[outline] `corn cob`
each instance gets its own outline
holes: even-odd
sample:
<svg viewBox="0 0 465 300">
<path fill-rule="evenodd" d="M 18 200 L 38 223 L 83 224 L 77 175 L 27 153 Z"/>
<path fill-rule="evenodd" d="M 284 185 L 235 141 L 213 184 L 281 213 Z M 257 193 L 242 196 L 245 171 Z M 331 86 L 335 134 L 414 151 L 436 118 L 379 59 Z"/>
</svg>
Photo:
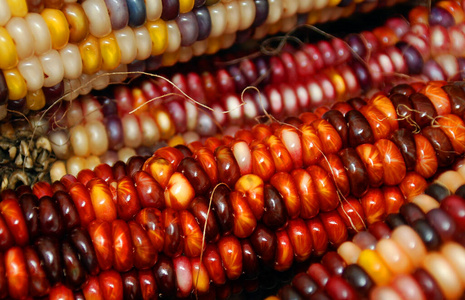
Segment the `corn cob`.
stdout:
<svg viewBox="0 0 465 300">
<path fill-rule="evenodd" d="M 402 120 L 399 121 L 410 130 L 413 127 L 410 125 L 408 125 L 408 120 L 412 119 L 411 118 L 412 113 L 411 111 L 417 108 L 415 108 L 410 104 L 407 103 L 411 100 L 409 100 L 405 101 L 405 96 L 397 96 L 391 97 L 392 99 L 392 103 L 394 103 L 396 108 L 392 106 L 388 105 L 387 107 L 384 107 L 382 102 L 386 98 L 381 97 L 375 98 L 374 96 L 372 102 L 376 102 L 376 105 L 382 110 L 389 109 L 390 115 L 393 116 L 397 114 L 395 114 L 395 110 L 398 106 L 399 107 L 399 111 L 401 115 Z M 51 140 L 54 142 L 55 149 L 59 149 L 55 151 L 59 156 L 62 152 L 62 157 L 66 157 L 67 153 L 69 153 L 68 150 L 63 150 L 63 147 L 59 148 L 55 146 L 61 145 L 60 144 L 63 139 L 63 133 L 60 131 L 58 131 Z M 326 119 L 326 120 L 330 121 L 335 128 L 337 128 L 342 125 L 338 125 L 338 122 L 345 122 L 343 117 L 340 113 L 332 111 L 327 114 Z M 367 107 L 363 109 L 363 113 L 370 115 L 376 116 L 376 114 L 380 115 L 379 109 L 373 108 L 373 106 L 370 108 Z M 341 130 L 345 132 L 341 132 L 344 143 L 345 144 L 347 144 L 348 137 L 347 134 L 347 130 L 344 128 L 347 126 L 343 126 Z M 420 94 L 415 96 L 415 99 L 418 98 L 420 99 L 414 101 L 416 106 L 420 105 L 421 101 L 424 101 L 424 99 Z M 161 132 L 173 132 L 174 130 L 172 123 L 170 125 L 162 127 L 168 129 L 166 130 Z M 432 109 L 432 104 L 429 104 L 430 115 L 428 115 L 432 118 L 434 118 L 434 112 Z M 374 133 L 381 135 L 379 136 L 388 137 L 390 133 L 391 132 L 382 132 L 378 133 Z M 390 122 L 391 130 L 397 128 L 397 122 Z M 367 118 L 373 123 L 369 125 L 372 126 L 379 126 L 381 125 L 376 125 L 376 119 L 374 122 L 372 118 Z M 428 86 L 429 87 L 424 89 L 424 93 L 428 93 L 427 90 L 429 90 L 433 91 L 434 87 Z M 89 149 L 89 145 L 88 147 L 81 148 L 84 152 L 88 153 Z M 444 91 L 441 92 L 441 97 L 448 97 Z M 351 119 L 354 114 L 358 116 L 359 116 L 359 113 L 354 112 L 350 114 Z M 428 118 L 426 117 L 419 123 L 422 124 L 421 122 L 428 122 Z M 456 88 L 452 88 L 455 92 L 453 93 L 458 93 L 460 89 Z M 183 120 L 179 119 L 177 123 L 177 124 L 181 124 Z M 407 163 L 412 166 L 412 162 L 410 159 Z M 437 103 L 435 102 L 437 107 L 438 106 L 443 105 L 438 102 Z M 409 107 L 408 110 L 410 111 L 405 112 L 405 107 Z M 432 175 L 425 174 L 421 173 L 427 177 L 431 176 Z M 78 131 L 76 129 L 76 132 L 81 132 L 84 129 L 80 127 L 82 130 Z M 389 131 L 388 127 L 384 126 L 383 128 L 388 130 Z M 458 95 L 451 98 L 456 98 L 461 96 Z M 403 131 L 402 132 L 396 133 L 396 135 L 400 135 Z M 441 101 L 441 99 L 435 99 L 435 101 Z M 408 106 L 403 104 L 401 104 L 405 102 L 408 104 Z M 416 118 L 419 120 L 413 120 L 416 122 L 421 119 Z M 426 171 L 420 170 L 420 172 L 428 172 Z M 442 120 L 439 122 L 447 122 L 443 120 Z M 431 171 L 434 173 L 434 169 L 429 172 L 431 173 Z M 91 100 L 90 102 L 86 102 L 88 103 L 92 103 Z M 323 113 L 322 109 L 319 110 Z M 179 125 L 177 125 L 180 126 L 180 127 L 185 125 Z M 120 138 L 121 139 L 121 135 L 118 135 Z M 445 88 L 449 90 L 449 87 Z M 419 144 L 422 141 L 418 141 Z M 406 155 L 404 150 L 404 156 Z M 422 167 L 418 167 L 419 170 Z M 458 100 L 454 100 L 452 101 L 456 101 Z M 85 133 L 84 131 L 84 135 L 86 135 Z M 76 140 L 80 140 L 78 139 L 76 138 Z M 113 144 L 117 144 L 115 143 L 113 142 Z M 427 130 L 431 131 L 430 129 Z M 428 103 L 427 100 L 426 103 Z M 114 121 L 117 122 L 117 120 Z M 78 145 L 77 143 L 76 146 Z M 96 156 L 91 156 L 94 157 Z"/>
<path fill-rule="evenodd" d="M 312 253 L 321 254 L 326 251 L 329 242 L 337 246 L 348 238 L 348 231 L 360 231 L 367 225 L 382 220 L 387 208 L 395 211 L 405 199 L 421 191 L 427 183 L 416 173 L 406 174 L 406 164 L 395 143 L 383 138 L 389 136 L 393 131 L 375 131 L 361 112 L 375 105 L 371 103 L 353 110 L 363 100 L 355 99 L 347 103 L 353 108 L 346 113 L 349 133 L 354 134 L 352 148 L 377 140 L 375 147 L 381 155 L 389 157 L 391 162 L 381 160 L 378 176 L 384 184 L 400 186 L 380 189 L 358 186 L 352 182 L 360 175 L 349 171 L 354 160 L 365 180 L 355 182 L 368 182 L 363 160 L 357 161 L 357 151 L 350 148 L 341 151 L 343 144 L 338 132 L 327 121 L 309 113 L 292 122 L 300 122 L 301 138 L 296 129 L 287 125 L 275 126 L 257 125 L 248 133 L 242 130 L 241 137 L 256 136 L 257 140 L 249 142 L 254 150 L 256 145 L 264 155 L 250 155 L 250 161 L 241 158 L 248 144 L 243 140 L 209 138 L 203 147 L 191 145 L 192 150 L 183 146 L 159 149 L 153 157 L 144 162 L 141 158 L 133 158 L 127 165 L 117 164 L 112 168 L 102 164 L 94 172 L 87 170 L 80 172 L 76 178 L 69 175 L 52 185 L 41 183 L 35 185 L 31 194 L 25 187 L 17 193 L 10 191 L 3 192 L 0 210 L 3 220 L 3 250 L 14 259 L 21 260 L 21 247 L 32 243 L 43 263 L 50 285 L 65 282 L 58 261 L 68 262 L 63 253 L 92 260 L 90 274 L 111 268 L 121 273 L 134 268 L 142 270 L 162 264 L 166 268 L 173 262 L 199 257 L 202 250 L 202 226 L 207 223 L 206 242 L 211 242 L 204 257 L 221 257 L 225 278 L 237 279 L 244 269 L 240 238 L 247 239 L 255 253 L 266 263 L 279 270 L 288 269 L 294 260 L 301 261 L 308 259 Z M 72 253 L 70 249 L 60 250 L 58 241 L 62 236 L 77 248 L 76 244 L 87 244 L 84 248 L 96 254 Z M 319 144 L 328 161 L 318 165 L 318 156 L 312 156 L 297 145 L 301 143 L 310 151 L 311 147 L 305 146 Z M 212 192 L 212 213 L 220 224 L 207 220 L 208 200 L 201 197 L 219 182 L 223 183 Z M 392 96 L 400 95 L 396 91 L 411 92 L 409 100 L 416 104 L 419 93 L 414 93 L 412 88 L 403 86 L 394 88 Z M 192 285 L 177 282 L 182 295 L 191 293 Z M 268 163 L 253 164 L 253 157 L 267 157 Z M 263 165 L 274 165 L 276 172 L 261 172 Z M 340 206 L 336 186 L 343 197 L 347 195 L 347 202 Z M 80 286 L 86 277 L 78 275 L 73 288 Z M 174 282 L 163 291 L 169 294 L 174 292 Z M 434 132 L 425 139 L 434 141 L 439 132 Z M 455 142 L 457 153 L 461 153 L 460 139 Z M 451 126 L 444 126 L 439 129 L 450 134 Z M 431 83 L 422 89 L 437 87 L 441 83 Z M 308 191 L 308 181 L 313 181 L 314 191 Z M 349 193 L 362 198 L 359 202 L 349 197 Z M 207 251 L 216 244 L 218 253 Z M 460 137 L 461 125 L 453 128 Z M 168 282 L 173 282 L 174 271 L 169 271 L 170 277 Z M 453 162 L 453 158 L 444 160 L 444 166 Z M 161 250 L 166 260 L 156 258 Z M 16 298 L 22 289 L 9 294 Z M 423 101 L 435 107 L 425 95 Z M 391 115 L 384 125 L 391 121 L 398 122 Z M 215 267 L 204 262 L 207 270 Z M 209 276 L 220 273 L 216 268 Z M 411 193 L 412 185 L 419 190 Z M 321 140 L 334 142 L 325 145 Z M 414 113 L 421 116 L 421 109 Z M 43 257 L 54 258 L 49 262 Z M 208 147 L 216 149 L 214 153 Z"/>
<path fill-rule="evenodd" d="M 45 103 L 43 87 L 63 90 L 67 92 L 78 86 L 89 86 L 98 89 L 105 87 L 112 81 L 122 81 L 126 77 L 119 74 L 112 76 L 100 76 L 107 73 L 135 71 L 154 70 L 161 66 L 170 66 L 179 61 L 188 61 L 193 55 L 212 54 L 221 49 L 229 48 L 236 40 L 236 33 L 241 33 L 242 38 L 252 37 L 261 38 L 270 33 L 289 30 L 297 24 L 298 19 L 296 13 L 302 3 L 304 7 L 302 13 L 312 10 L 308 5 L 310 1 L 292 1 L 283 5 L 281 0 L 259 1 L 244 0 L 225 3 L 219 2 L 208 7 L 202 6 L 181 14 L 170 8 L 172 16 L 145 22 L 143 10 L 145 6 L 143 1 L 133 1 L 133 9 L 138 12 L 137 22 L 133 24 L 134 28 L 123 24 L 120 29 L 113 32 L 105 1 L 93 0 L 85 3 L 81 6 L 77 4 L 66 4 L 62 13 L 59 9 L 46 8 L 41 14 L 33 13 L 12 18 L 7 25 L 11 30 L 1 30 L 2 48 L 5 58 L 0 65 L 2 72 L 0 80 L 0 89 L 5 96 L 1 103 L 6 103 L 6 99 L 15 100 L 27 99 L 32 108 L 43 107 Z M 353 3 L 346 7 L 315 7 L 307 21 L 314 23 L 328 16 L 336 19 L 344 15 L 348 16 L 358 7 L 363 7 L 363 3 L 359 4 Z M 118 14 L 113 17 L 124 24 L 124 18 Z M 178 1 L 166 1 L 174 4 Z M 367 10 L 374 9 L 370 5 Z"/>
<path fill-rule="evenodd" d="M 337 251 L 328 253 L 322 258 L 321 263 L 312 264 L 306 273 L 300 273 L 293 279 L 292 284 L 281 289 L 279 295 L 281 299 L 310 298 L 321 294 L 332 299 L 354 299 L 358 298 L 383 299 L 399 299 L 405 297 L 419 299 L 433 298 L 438 299 L 451 299 L 461 297 L 465 290 L 461 265 L 465 256 L 463 233 L 463 216 L 459 215 L 465 210 L 465 200 L 461 197 L 464 193 L 465 180 L 461 175 L 465 169 L 461 165 L 457 171 L 448 171 L 439 176 L 437 180 L 427 188 L 427 194 L 414 197 L 412 203 L 404 204 L 397 213 L 388 216 L 385 223 L 377 223 L 370 227 L 367 232 L 360 232 L 354 236 L 352 242 L 346 242 L 339 247 Z"/>
</svg>

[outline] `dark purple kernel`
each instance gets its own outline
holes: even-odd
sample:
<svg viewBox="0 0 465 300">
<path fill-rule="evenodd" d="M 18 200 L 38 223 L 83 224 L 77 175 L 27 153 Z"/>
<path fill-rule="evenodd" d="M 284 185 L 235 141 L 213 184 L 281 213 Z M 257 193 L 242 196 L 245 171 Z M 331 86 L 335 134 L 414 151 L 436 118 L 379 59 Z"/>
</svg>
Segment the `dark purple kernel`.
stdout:
<svg viewBox="0 0 465 300">
<path fill-rule="evenodd" d="M 388 225 L 384 222 L 380 221 L 377 221 L 369 226 L 368 229 L 368 230 L 376 239 L 389 238 L 391 237 L 391 230 Z"/>
<path fill-rule="evenodd" d="M 396 46 L 402 53 L 405 61 L 406 61 L 408 69 L 410 74 L 421 74 L 424 65 L 422 56 L 421 55 L 414 47 L 406 43 L 401 41 L 396 44 Z"/>
<path fill-rule="evenodd" d="M 367 91 L 371 89 L 372 85 L 372 81 L 370 73 L 367 69 L 365 65 L 356 60 L 353 60 L 350 64 L 353 71 L 354 71 L 360 85 L 363 91 Z"/>
<path fill-rule="evenodd" d="M 256 59 L 255 58 L 254 63 L 257 71 L 257 75 L 261 80 L 260 84 L 265 85 L 269 84 L 270 79 L 269 64 L 268 60 L 264 57 L 260 57 Z"/>
<path fill-rule="evenodd" d="M 56 191 L 53 196 L 53 200 L 56 202 L 59 209 L 59 213 L 62 217 L 64 229 L 67 231 L 71 230 L 80 226 L 80 220 L 79 215 L 75 207 L 73 200 L 69 194 L 63 191 Z"/>
<path fill-rule="evenodd" d="M 450 13 L 445 9 L 441 7 L 435 6 L 433 6 L 429 15 L 429 26 L 433 26 L 438 25 L 447 28 L 455 25 L 455 21 L 454 18 L 451 13 Z"/>
<path fill-rule="evenodd" d="M 423 212 L 416 204 L 412 203 L 409 203 L 402 205 L 399 211 L 400 214 L 407 223 L 411 225 L 418 220 L 425 219 L 425 215 Z"/>
<path fill-rule="evenodd" d="M 407 224 L 400 214 L 398 213 L 392 213 L 394 214 L 390 214 L 387 216 L 385 221 L 388 226 L 392 229 L 394 229 L 398 227 L 398 226 L 405 225 Z"/>
<path fill-rule="evenodd" d="M 57 240 L 53 237 L 41 236 L 36 241 L 34 244 L 48 279 L 49 279 L 51 285 L 54 285 L 63 281 L 63 265 L 61 259 L 60 248 Z"/>
<path fill-rule="evenodd" d="M 349 46 L 360 58 L 365 59 L 367 55 L 367 49 L 365 44 L 362 38 L 357 34 L 349 34 L 345 39 Z"/>
<path fill-rule="evenodd" d="M 74 248 L 81 257 L 81 262 L 84 266 L 89 274 L 93 275 L 97 275 L 99 271 L 99 266 L 97 258 L 93 244 L 88 232 L 82 228 L 77 228 L 72 231 L 69 235 L 69 239 Z"/>
<path fill-rule="evenodd" d="M 344 279 L 352 286 L 357 293 L 364 297 L 366 297 L 369 295 L 370 291 L 374 285 L 374 283 L 370 276 L 357 264 L 353 264 L 346 267 L 343 272 L 342 277 Z"/>
<path fill-rule="evenodd" d="M 151 147 L 150 147 L 141 146 L 136 149 L 136 155 L 139 156 L 146 156 L 150 157 L 156 150 L 155 150 Z"/>
<path fill-rule="evenodd" d="M 11 111 L 22 112 L 20 113 L 25 113 L 29 110 L 26 107 L 26 98 L 20 98 L 22 99 L 14 100 L 8 100 L 7 103 L 7 109 Z"/>
<path fill-rule="evenodd" d="M 161 66 L 162 60 L 162 56 L 160 55 L 156 56 L 151 56 L 147 59 L 145 60 L 146 66 L 146 70 L 149 71 L 154 71 L 160 68 Z"/>
<path fill-rule="evenodd" d="M 358 198 L 363 196 L 368 190 L 369 186 L 369 178 L 363 162 L 360 158 L 355 149 L 356 148 L 347 148 L 339 151 L 339 156 L 346 171 L 349 178 L 350 191 L 354 196 Z"/>
<path fill-rule="evenodd" d="M 112 168 L 113 174 L 114 179 L 117 181 L 121 180 L 123 177 L 127 176 L 126 171 L 126 165 L 125 163 L 121 161 L 117 161 L 113 166 Z"/>
<path fill-rule="evenodd" d="M 74 299 L 75 300 L 86 300 L 86 298 L 85 298 L 83 293 L 81 292 L 83 291 L 76 291 L 73 293 Z"/>
<path fill-rule="evenodd" d="M 46 101 L 46 105 L 47 107 L 53 104 L 54 103 L 64 95 L 64 81 L 62 81 L 57 84 L 51 87 L 43 87 L 42 90 L 44 94 Z"/>
<path fill-rule="evenodd" d="M 233 227 L 234 223 L 233 209 L 229 199 L 230 190 L 224 185 L 219 185 L 214 191 L 212 198 L 212 210 L 218 218 L 218 222 L 220 225 L 223 235 L 232 232 Z"/>
<path fill-rule="evenodd" d="M 118 150 L 122 148 L 124 144 L 123 133 L 123 127 L 121 121 L 121 120 L 117 115 L 113 115 L 106 118 L 105 117 L 104 123 L 107 133 L 109 144 L 109 149 L 114 150 Z"/>
<path fill-rule="evenodd" d="M 441 240 L 439 236 L 430 224 L 424 219 L 419 219 L 412 223 L 412 227 L 417 233 L 418 234 L 429 251 L 434 251 L 438 250 L 441 245 Z"/>
<path fill-rule="evenodd" d="M 17 188 L 16 188 L 15 192 L 18 198 L 25 194 L 33 194 L 31 187 L 27 185 L 22 185 Z"/>
<path fill-rule="evenodd" d="M 63 258 L 63 262 L 65 278 L 65 284 L 73 289 L 77 289 L 83 284 L 86 279 L 86 273 L 82 265 L 78 255 L 69 242 L 63 241 L 61 247 L 61 251 Z"/>
<path fill-rule="evenodd" d="M 162 7 L 163 7 L 162 11 L 161 18 L 166 21 L 175 19 L 178 16 L 180 7 L 179 0 L 162 0 Z"/>
<path fill-rule="evenodd" d="M 331 251 L 324 255 L 322 259 L 322 264 L 329 270 L 332 275 L 336 276 L 340 276 L 344 273 L 343 272 L 347 265 L 346 263 L 337 252 Z"/>
<path fill-rule="evenodd" d="M 277 239 L 275 234 L 272 229 L 266 227 L 261 224 L 259 224 L 249 238 L 254 249 L 257 255 L 259 255 L 264 262 L 268 264 L 272 264 L 274 260 L 277 246 Z"/>
<path fill-rule="evenodd" d="M 439 202 L 440 202 L 451 194 L 449 190 L 444 186 L 440 184 L 436 183 L 432 183 L 425 189 L 424 193 L 432 197 L 438 201 Z"/>
<path fill-rule="evenodd" d="M 49 196 L 43 196 L 39 201 L 39 221 L 40 229 L 41 233 L 45 235 L 56 236 L 61 236 L 64 230 L 62 217 L 56 204 Z"/>
<path fill-rule="evenodd" d="M 417 268 L 412 275 L 420 286 L 425 295 L 426 299 L 437 300 L 443 300 L 444 298 L 440 288 L 437 283 L 431 275 L 425 270 L 421 268 Z"/>
<path fill-rule="evenodd" d="M 266 20 L 268 16 L 269 12 L 269 4 L 267 0 L 254 0 L 254 1 L 256 8 L 256 13 L 254 21 L 251 27 L 258 27 L 262 25 Z"/>
<path fill-rule="evenodd" d="M 210 36 L 212 26 L 209 11 L 206 7 L 205 7 L 194 8 L 193 13 L 194 13 L 197 20 L 198 30 L 198 35 L 197 40 L 199 41 L 204 40 Z"/>
<path fill-rule="evenodd" d="M 259 275 L 260 274 L 259 269 L 260 271 L 259 261 L 256 253 L 250 241 L 250 239 L 244 239 L 240 241 L 241 245 L 243 261 L 243 272 L 246 278 L 249 279 L 256 279 Z"/>
<path fill-rule="evenodd" d="M 29 296 L 34 297 L 39 297 L 44 296 L 48 293 L 50 288 L 50 284 L 48 280 L 37 252 L 34 248 L 30 246 L 26 246 L 23 251 L 30 277 L 29 278 L 30 282 L 29 289 Z M 9 294 L 2 292 L 5 291 L 3 282 L 0 278 L 0 294 L 2 294 L 2 298 L 7 298 L 5 297 Z M 4 270 L 3 263 L 4 262 L 0 262 L 0 267 Z M 3 273 L 2 276 L 6 282 L 6 278 Z M 0 254 L 0 258 L 2 258 Z"/>
<path fill-rule="evenodd" d="M 117 105 L 115 100 L 105 96 L 100 96 L 96 98 L 99 102 L 100 103 L 103 115 L 106 117 L 113 115 L 117 115 L 118 113 Z"/>
<path fill-rule="evenodd" d="M 248 86 L 248 84 L 244 75 L 241 71 L 238 65 L 233 65 L 228 68 L 228 71 L 230 75 L 234 80 L 237 92 L 240 93 Z"/>
<path fill-rule="evenodd" d="M 292 285 L 296 291 L 306 299 L 316 292 L 318 290 L 318 286 L 315 281 L 312 280 L 310 276 L 305 273 L 299 273 L 294 277 L 292 281 Z"/>
<path fill-rule="evenodd" d="M 347 113 L 345 117 L 347 121 L 348 125 L 349 133 L 349 141 L 352 147 L 355 148 L 359 145 L 368 143 L 370 144 L 374 144 L 374 136 L 370 125 L 362 113 L 356 110 L 352 110 Z"/>
<path fill-rule="evenodd" d="M 187 130 L 186 113 L 183 106 L 183 103 L 182 103 L 176 99 L 168 100 L 169 99 L 168 97 L 165 103 L 165 108 L 167 109 L 171 116 L 175 124 L 176 130 L 178 132 L 184 132 Z"/>
<path fill-rule="evenodd" d="M 127 161 L 126 166 L 126 172 L 128 175 L 128 176 L 132 178 L 134 174 L 141 170 L 143 165 L 146 160 L 141 156 L 133 156 Z"/>
<path fill-rule="evenodd" d="M 278 294 L 282 300 L 302 300 L 305 298 L 302 298 L 294 288 L 288 285 L 285 286 L 279 290 Z"/>
<path fill-rule="evenodd" d="M 264 212 L 262 220 L 265 225 L 273 230 L 281 229 L 286 224 L 288 219 L 287 212 L 284 202 L 279 193 L 272 185 L 266 184 L 264 188 Z"/>
<path fill-rule="evenodd" d="M 171 259 L 163 255 L 160 255 L 156 264 L 153 269 L 154 274 L 157 285 L 161 293 L 167 296 L 174 296 L 176 289 L 176 281 L 174 267 Z"/>
<path fill-rule="evenodd" d="M 33 194 L 23 194 L 19 199 L 19 203 L 21 206 L 27 226 L 29 234 L 31 239 L 35 239 L 39 234 L 39 216 L 38 201 L 37 197 Z"/>
<path fill-rule="evenodd" d="M 140 287 L 139 280 L 137 273 L 135 270 L 131 270 L 131 271 L 124 273 L 121 274 L 123 285 L 123 297 L 124 299 L 133 300 L 142 299 L 141 291 Z"/>
<path fill-rule="evenodd" d="M 449 241 L 453 239 L 457 231 L 455 222 L 452 217 L 443 210 L 439 208 L 436 208 L 431 210 L 426 214 L 426 218 L 429 223 L 432 227 L 438 234 L 443 242 Z"/>
</svg>

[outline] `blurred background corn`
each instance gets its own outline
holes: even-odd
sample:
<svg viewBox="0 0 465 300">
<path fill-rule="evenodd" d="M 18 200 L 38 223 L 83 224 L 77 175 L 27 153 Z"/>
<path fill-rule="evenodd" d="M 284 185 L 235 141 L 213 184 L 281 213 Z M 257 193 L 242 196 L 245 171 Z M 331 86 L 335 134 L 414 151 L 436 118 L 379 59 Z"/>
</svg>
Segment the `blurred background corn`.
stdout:
<svg viewBox="0 0 465 300">
<path fill-rule="evenodd" d="M 173 66 L 177 61 L 184 62 L 195 56 L 215 53 L 221 49 L 230 48 L 235 41 L 251 38 L 259 39 L 269 34 L 288 31 L 299 24 L 324 22 L 351 15 L 355 10 L 368 11 L 377 7 L 377 2 L 370 3 L 346 1 L 311 1 L 253 0 L 200 2 L 171 0 L 167 1 L 156 0 L 144 1 L 140 0 L 120 1 L 86 0 L 81 3 L 56 1 L 51 5 L 42 1 L 12 1 L 2 0 L 0 22 L 0 53 L 2 57 L 0 64 L 0 105 L 25 98 L 29 109 L 38 110 L 45 106 L 45 98 L 50 98 L 50 88 L 62 95 L 81 87 L 80 93 L 85 94 L 92 88 L 101 90 L 111 82 L 120 82 L 126 78 L 118 72 L 137 71 L 153 71 L 162 66 Z M 385 5 L 393 5 L 396 1 L 389 1 Z M 0 111 L 0 118 L 4 117 L 5 111 Z M 69 98 L 77 97 L 75 92 Z"/>
</svg>

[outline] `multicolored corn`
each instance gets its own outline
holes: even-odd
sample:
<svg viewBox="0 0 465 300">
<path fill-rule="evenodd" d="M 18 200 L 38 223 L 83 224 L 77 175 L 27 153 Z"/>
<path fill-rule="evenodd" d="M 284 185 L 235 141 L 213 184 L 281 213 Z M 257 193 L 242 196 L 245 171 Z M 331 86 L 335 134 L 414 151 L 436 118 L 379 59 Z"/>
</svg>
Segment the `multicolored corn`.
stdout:
<svg viewBox="0 0 465 300">
<path fill-rule="evenodd" d="M 8 295 L 17 298 L 30 295 L 27 287 L 42 278 L 41 288 L 33 293 L 48 294 L 49 288 L 62 284 L 72 290 L 82 287 L 84 294 L 95 292 L 96 284 L 106 294 L 104 286 L 113 280 L 121 282 L 121 272 L 150 270 L 160 292 L 166 295 L 189 296 L 195 289 L 202 293 L 208 293 L 210 280 L 218 285 L 256 271 L 259 261 L 277 270 L 288 270 L 294 261 L 303 261 L 325 253 L 329 245 L 339 246 L 353 233 L 360 231 L 394 213 L 407 201 L 422 193 L 427 185 L 425 179 L 433 176 L 437 168 L 451 166 L 457 156 L 465 152 L 463 119 L 457 116 L 462 109 L 461 105 L 451 105 L 464 91 L 459 87 L 438 82 L 424 84 L 402 85 L 393 88 L 388 96 L 378 93 L 367 102 L 359 98 L 335 104 L 332 110 L 323 107 L 312 113 L 304 113 L 298 118 L 288 118 L 285 124 L 256 125 L 250 130 L 239 130 L 234 137 L 213 138 L 183 146 L 160 148 L 151 158 L 133 157 L 127 164 L 99 165 L 93 170 L 82 170 L 77 176 L 67 175 L 52 184 L 38 183 L 32 188 L 22 187 L 15 191 L 7 190 L 2 193 L 0 206 L 1 249 L 5 259 L 6 280 Z M 34 256 L 41 263 L 40 278 L 27 266 Z M 415 108 L 406 116 L 399 114 L 399 100 Z M 10 265 L 22 266 L 21 272 L 14 275 Z M 201 277 L 194 286 L 197 271 Z M 21 284 L 13 284 L 17 277 Z"/>
<path fill-rule="evenodd" d="M 464 168 L 461 164 L 457 171 L 448 171 L 439 176 L 437 180 L 427 188 L 426 194 L 414 197 L 412 202 L 402 206 L 398 213 L 388 215 L 385 222 L 374 223 L 366 231 L 357 233 L 352 240 L 344 243 L 334 252 L 325 253 L 320 263 L 312 264 L 305 273 L 301 273 L 294 277 L 292 284 L 281 289 L 278 295 L 282 299 L 311 299 L 318 296 L 330 299 L 357 299 L 361 298 L 378 299 L 429 299 L 456 299 L 462 296 L 465 291 L 465 284 L 462 266 L 465 260 L 463 217 L 461 215 L 465 210 L 465 200 L 463 196 L 465 189 L 465 180 L 462 176 Z M 270 300 L 277 297 L 269 297 Z"/>
</svg>

